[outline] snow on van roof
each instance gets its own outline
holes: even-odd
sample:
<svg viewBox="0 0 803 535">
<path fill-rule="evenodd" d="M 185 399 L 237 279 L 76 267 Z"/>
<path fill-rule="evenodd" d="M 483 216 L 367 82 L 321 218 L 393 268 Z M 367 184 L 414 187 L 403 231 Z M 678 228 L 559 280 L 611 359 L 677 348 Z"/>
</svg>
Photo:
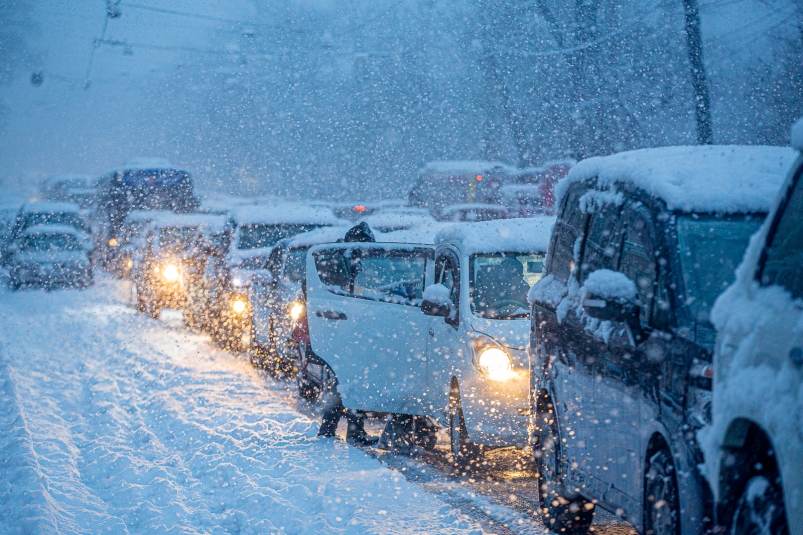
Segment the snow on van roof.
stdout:
<svg viewBox="0 0 803 535">
<path fill-rule="evenodd" d="M 714 212 L 735 213 L 768 211 L 795 156 L 794 151 L 786 147 L 713 145 L 709 146 L 682 146 L 635 150 L 602 157 L 594 157 L 582 161 L 555 187 L 559 203 L 571 183 L 596 179 L 600 185 L 607 186 L 627 182 L 664 201 L 669 209 L 690 212 Z"/>
<path fill-rule="evenodd" d="M 259 205 L 247 205 L 235 207 L 232 211 L 235 221 L 239 224 L 311 224 L 336 225 L 343 222 L 335 217 L 331 210 L 326 208 L 316 208 L 306 205 L 285 203 L 287 204 Z"/>
<path fill-rule="evenodd" d="M 293 248 L 308 247 L 319 244 L 335 242 L 339 239 L 342 239 L 351 227 L 347 226 L 332 226 L 328 227 L 322 227 L 303 233 L 297 235 L 287 239 L 288 247 Z"/>
<path fill-rule="evenodd" d="M 77 204 L 68 202 L 35 201 L 36 202 L 25 203 L 22 207 L 22 212 L 27 213 L 61 213 L 80 212 L 80 208 Z"/>
<path fill-rule="evenodd" d="M 449 225 L 436 234 L 435 245 L 454 244 L 465 254 L 504 252 L 546 252 L 548 248 L 555 217 L 549 216 L 538 216 L 530 218 L 509 219 L 467 223 L 458 223 Z"/>
<path fill-rule="evenodd" d="M 444 160 L 428 162 L 421 171 L 423 173 L 456 173 L 481 174 L 498 168 L 507 172 L 514 173 L 518 170 L 510 165 L 495 161 L 463 160 Z"/>
<path fill-rule="evenodd" d="M 71 226 L 65 225 L 54 225 L 40 224 L 29 227 L 22 232 L 21 231 L 20 236 L 39 234 L 68 234 L 79 237 L 83 236 L 86 234 Z"/>
<path fill-rule="evenodd" d="M 413 227 L 408 229 L 395 231 L 379 234 L 375 236 L 378 242 L 402 243 L 429 245 L 434 245 L 436 236 L 440 230 L 452 225 L 438 222 L 436 222 L 423 226 Z"/>
</svg>

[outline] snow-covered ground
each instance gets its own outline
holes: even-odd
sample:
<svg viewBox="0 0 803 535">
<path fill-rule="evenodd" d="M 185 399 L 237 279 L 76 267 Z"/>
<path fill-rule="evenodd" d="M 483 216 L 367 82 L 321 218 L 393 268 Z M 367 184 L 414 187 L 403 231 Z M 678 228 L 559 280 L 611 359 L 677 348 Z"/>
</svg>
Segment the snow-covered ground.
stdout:
<svg viewBox="0 0 803 535">
<path fill-rule="evenodd" d="M 127 304 L 124 284 L 101 276 L 97 285 L 87 291 L 0 291 L 0 504 L 0 533 L 482 533 L 479 525 L 378 460 L 340 440 L 316 438 L 318 423 L 295 410 L 282 387 L 255 372 L 242 358 L 214 348 L 205 336 L 192 334 L 173 322 L 156 321 L 137 314 Z"/>
</svg>

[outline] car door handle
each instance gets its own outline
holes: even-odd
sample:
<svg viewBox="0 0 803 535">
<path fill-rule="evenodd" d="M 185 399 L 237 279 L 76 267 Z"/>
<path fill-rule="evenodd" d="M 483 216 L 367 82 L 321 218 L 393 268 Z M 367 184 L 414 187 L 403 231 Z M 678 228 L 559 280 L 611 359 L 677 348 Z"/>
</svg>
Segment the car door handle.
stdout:
<svg viewBox="0 0 803 535">
<path fill-rule="evenodd" d="M 339 312 L 331 310 L 316 310 L 316 316 L 327 319 L 334 320 L 346 320 L 347 318 L 346 314 L 342 312 Z"/>
</svg>

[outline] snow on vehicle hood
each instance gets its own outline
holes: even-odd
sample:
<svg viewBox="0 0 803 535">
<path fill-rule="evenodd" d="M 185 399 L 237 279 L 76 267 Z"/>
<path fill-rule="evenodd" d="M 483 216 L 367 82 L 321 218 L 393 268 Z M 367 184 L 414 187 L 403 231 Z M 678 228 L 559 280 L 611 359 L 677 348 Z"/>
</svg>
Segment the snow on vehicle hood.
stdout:
<svg viewBox="0 0 803 535">
<path fill-rule="evenodd" d="M 529 342 L 529 336 L 530 322 L 529 318 L 514 319 L 508 320 L 498 320 L 473 317 L 471 320 L 471 327 L 475 332 L 484 334 L 492 338 L 504 346 L 514 349 L 525 350 Z"/>
<path fill-rule="evenodd" d="M 629 183 L 664 201 L 669 209 L 696 212 L 738 213 L 765 212 L 770 209 L 782 182 L 796 156 L 795 151 L 787 147 L 713 145 L 709 146 L 690 146 L 664 147 L 623 152 L 609 156 L 589 158 L 578 163 L 556 187 L 558 204 L 571 183 L 596 179 L 599 185 L 612 186 L 616 183 Z"/>
<path fill-rule="evenodd" d="M 539 216 L 531 218 L 509 219 L 470 223 L 457 223 L 449 225 L 436 234 L 435 245 L 452 244 L 459 248 L 462 253 L 469 255 L 481 253 L 511 252 L 524 253 L 545 253 L 548 249 L 555 218 L 550 216 Z"/>
</svg>

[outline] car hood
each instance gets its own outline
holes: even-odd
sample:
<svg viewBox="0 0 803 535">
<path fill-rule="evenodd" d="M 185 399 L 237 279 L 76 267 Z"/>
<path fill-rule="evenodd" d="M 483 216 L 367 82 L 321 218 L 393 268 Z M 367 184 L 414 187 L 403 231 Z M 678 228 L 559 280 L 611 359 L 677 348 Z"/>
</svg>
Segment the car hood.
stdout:
<svg viewBox="0 0 803 535">
<path fill-rule="evenodd" d="M 514 319 L 508 320 L 496 320 L 474 317 L 471 321 L 472 329 L 476 332 L 484 334 L 494 339 L 502 345 L 510 348 L 522 350 L 526 349 L 529 342 L 529 335 L 530 323 L 529 318 Z"/>
<path fill-rule="evenodd" d="M 15 255 L 15 259 L 21 263 L 36 263 L 40 264 L 59 263 L 87 263 L 88 259 L 87 254 L 83 251 L 41 251 L 37 252 L 21 252 Z"/>
</svg>

